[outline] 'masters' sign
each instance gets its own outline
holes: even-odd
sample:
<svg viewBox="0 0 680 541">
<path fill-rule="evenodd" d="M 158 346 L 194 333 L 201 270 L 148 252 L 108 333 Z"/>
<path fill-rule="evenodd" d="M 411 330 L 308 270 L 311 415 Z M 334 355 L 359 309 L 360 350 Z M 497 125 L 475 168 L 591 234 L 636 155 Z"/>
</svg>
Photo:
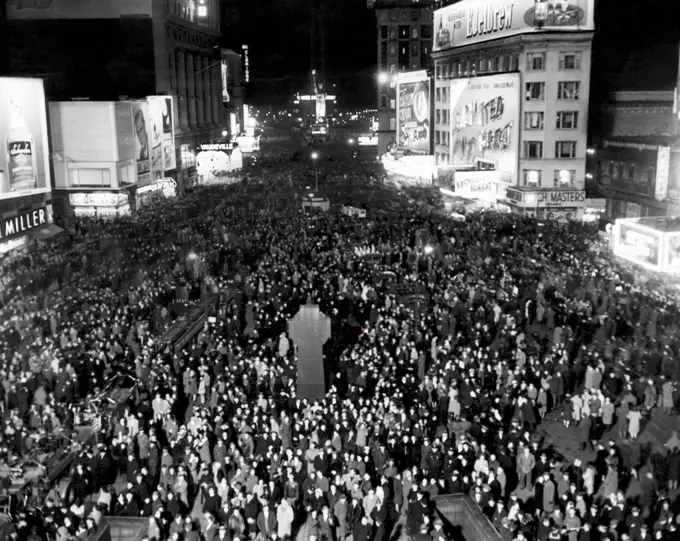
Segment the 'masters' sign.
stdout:
<svg viewBox="0 0 680 541">
<path fill-rule="evenodd" d="M 0 219 L 0 241 L 7 240 L 24 234 L 31 230 L 36 229 L 47 224 L 47 212 L 46 208 L 42 208 L 25 212 L 13 217 Z"/>
</svg>

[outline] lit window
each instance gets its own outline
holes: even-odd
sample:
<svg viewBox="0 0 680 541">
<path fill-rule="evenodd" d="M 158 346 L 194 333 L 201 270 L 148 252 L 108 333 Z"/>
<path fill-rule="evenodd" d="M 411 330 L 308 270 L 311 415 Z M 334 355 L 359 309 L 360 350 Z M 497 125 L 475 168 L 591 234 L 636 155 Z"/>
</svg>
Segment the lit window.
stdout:
<svg viewBox="0 0 680 541">
<path fill-rule="evenodd" d="M 541 183 L 542 171 L 538 170 L 523 170 L 523 184 L 526 186 L 540 186 Z"/>
<path fill-rule="evenodd" d="M 558 187 L 573 186 L 576 173 L 576 170 L 570 170 L 563 169 L 559 170 L 554 170 L 554 186 Z"/>
</svg>

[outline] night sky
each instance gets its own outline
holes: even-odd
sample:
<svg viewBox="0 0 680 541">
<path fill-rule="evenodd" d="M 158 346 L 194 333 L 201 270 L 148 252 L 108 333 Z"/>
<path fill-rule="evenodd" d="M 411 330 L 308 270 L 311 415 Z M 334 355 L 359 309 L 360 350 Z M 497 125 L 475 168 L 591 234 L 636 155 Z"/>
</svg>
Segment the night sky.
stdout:
<svg viewBox="0 0 680 541">
<path fill-rule="evenodd" d="M 593 81 L 593 99 L 598 102 L 606 93 L 616 89 L 650 89 L 654 86 L 671 86 L 677 75 L 677 45 L 680 41 L 680 0 L 596 0 L 597 33 L 594 46 Z M 310 61 L 309 44 L 309 0 L 223 0 L 225 44 L 235 47 L 247 42 L 251 52 L 251 83 L 248 100 L 256 104 L 282 104 L 295 92 L 307 90 Z M 375 13 L 366 8 L 366 0 L 322 0 L 326 10 L 326 59 L 328 84 L 336 84 L 341 106 L 375 106 L 376 35 Z"/>
</svg>

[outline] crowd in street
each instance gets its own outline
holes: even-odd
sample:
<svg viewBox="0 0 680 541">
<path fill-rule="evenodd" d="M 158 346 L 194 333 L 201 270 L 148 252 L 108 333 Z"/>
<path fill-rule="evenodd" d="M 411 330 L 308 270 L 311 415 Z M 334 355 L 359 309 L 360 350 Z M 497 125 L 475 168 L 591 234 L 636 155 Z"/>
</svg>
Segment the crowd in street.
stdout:
<svg viewBox="0 0 680 541">
<path fill-rule="evenodd" d="M 66 241 L 0 261 L 1 461 L 15 464 L 52 436 L 74 433 L 92 397 L 121 375 L 137 382 L 128 401 L 99 418 L 97 441 L 78 449 L 71 472 L 72 502 L 52 488 L 39 511 L 19 506 L 12 518 L 14 539 L 85 540 L 106 516 L 144 517 L 149 541 L 198 541 L 299 538 L 324 541 L 383 541 L 408 536 L 418 541 L 451 539 L 452 534 L 434 510 L 437 495 L 468 494 L 506 541 L 638 541 L 678 539 L 677 489 L 680 478 L 680 440 L 676 435 L 658 445 L 647 445 L 639 436 L 655 413 L 675 423 L 678 401 L 678 312 L 674 298 L 631 284 L 616 265 L 591 251 L 593 232 L 577 225 L 544 224 L 496 212 L 468 214 L 464 222 L 421 208 L 381 209 L 377 195 L 364 222 L 335 213 L 302 213 L 283 156 L 275 168 L 262 159 L 260 178 L 267 189 L 236 186 L 202 188 L 113 221 L 79 218 Z M 326 345 L 329 393 L 314 404 L 296 395 L 296 345 L 287 333 L 287 322 L 304 303 L 316 303 L 332 320 L 332 337 Z M 166 346 L 161 339 L 176 320 L 220 293 L 227 299 L 182 352 Z M 369 177 L 355 164 L 350 175 L 332 172 L 338 199 L 366 189 Z M 566 456 L 546 440 L 545 423 L 563 425 L 579 446 L 578 456 Z M 416 241 L 424 230 L 432 250 L 421 251 Z M 374 194 L 390 189 L 372 185 Z"/>
</svg>

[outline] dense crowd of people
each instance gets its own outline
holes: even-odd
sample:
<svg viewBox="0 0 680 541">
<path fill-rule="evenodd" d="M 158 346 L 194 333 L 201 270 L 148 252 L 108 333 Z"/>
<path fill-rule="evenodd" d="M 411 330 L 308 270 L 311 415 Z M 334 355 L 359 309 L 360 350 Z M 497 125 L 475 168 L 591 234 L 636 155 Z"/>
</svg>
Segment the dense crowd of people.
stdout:
<svg viewBox="0 0 680 541">
<path fill-rule="evenodd" d="M 16 539 L 86 540 L 105 516 L 145 517 L 148 540 L 305 539 L 324 541 L 383 541 L 404 536 L 441 541 L 455 535 L 435 512 L 435 496 L 468 494 L 506 540 L 633 541 L 677 539 L 680 439 L 675 435 L 663 445 L 650 446 L 637 438 L 655 410 L 674 423 L 677 412 L 678 314 L 674 298 L 631 284 L 619 267 L 592 250 L 593 232 L 579 225 L 541 224 L 514 215 L 492 212 L 468 214 L 464 223 L 429 207 L 405 201 L 355 164 L 325 164 L 324 182 L 337 201 L 360 206 L 358 193 L 367 195 L 368 219 L 361 221 L 336 213 L 304 213 L 295 194 L 296 166 L 264 154 L 253 189 L 245 185 L 203 188 L 113 221 L 80 218 L 64 242 L 0 261 L 1 461 L 14 466 L 49 439 L 70 437 L 92 410 L 92 398 L 122 379 L 136 382 L 121 405 L 97 411 L 96 439 L 75 447 L 69 498 L 52 486 L 39 509 L 16 505 L 9 534 Z M 286 331 L 288 321 L 304 303 L 316 303 L 332 319 L 332 337 L 325 347 L 330 392 L 316 403 L 296 395 L 296 345 Z M 193 341 L 177 352 L 163 338 L 179 319 L 220 295 L 222 300 Z M 567 456 L 545 441 L 544 424 L 563 424 L 578 444 L 579 456 Z"/>
</svg>

